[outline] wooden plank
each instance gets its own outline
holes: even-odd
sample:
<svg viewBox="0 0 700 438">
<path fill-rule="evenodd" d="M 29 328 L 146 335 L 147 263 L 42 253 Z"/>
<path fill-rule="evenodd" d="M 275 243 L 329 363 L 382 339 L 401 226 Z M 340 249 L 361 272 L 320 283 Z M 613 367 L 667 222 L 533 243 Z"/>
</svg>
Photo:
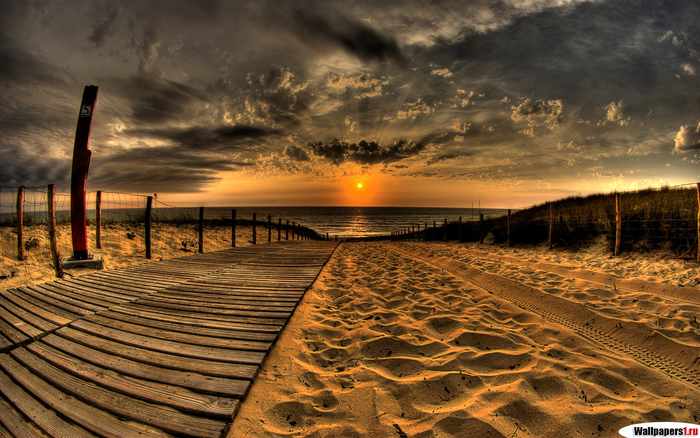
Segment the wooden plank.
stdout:
<svg viewBox="0 0 700 438">
<path fill-rule="evenodd" d="M 102 387 L 94 383 L 81 379 L 63 371 L 22 348 L 14 350 L 11 354 L 13 358 L 33 373 L 59 390 L 77 397 L 92 407 L 111 414 L 123 419 L 144 424 L 149 430 L 152 426 L 171 433 L 201 438 L 219 438 L 227 422 L 191 415 L 166 406 L 151 404 Z"/>
<path fill-rule="evenodd" d="M 60 284 L 56 282 L 51 282 L 47 283 L 42 283 L 40 286 L 44 289 L 50 290 L 58 294 L 77 300 L 78 302 L 90 304 L 97 307 L 100 310 L 115 304 L 123 302 L 123 300 L 117 300 L 111 297 L 83 290 L 64 284 Z"/>
<path fill-rule="evenodd" d="M 112 438 L 162 438 L 168 435 L 149 427 L 132 422 L 125 422 L 103 411 L 81 401 L 53 387 L 22 366 L 6 354 L 1 354 L 0 359 L 0 366 L 10 376 L 50 408 L 73 423 L 101 436 Z M 50 435 L 65 438 L 87 437 L 91 436 L 80 429 L 61 420 L 60 429 L 47 431 Z M 35 416 L 27 415 L 35 421 L 42 421 L 46 418 L 55 419 L 57 414 L 50 415 L 46 410 Z M 4 381 L 0 380 L 0 383 L 8 383 L 6 376 Z M 0 379 L 5 376 L 0 373 Z"/>
<path fill-rule="evenodd" d="M 109 316 L 103 315 L 88 315 L 85 320 L 107 327 L 127 332 L 170 341 L 194 345 L 205 346 L 227 349 L 267 352 L 271 346 L 271 342 L 262 342 L 234 339 L 218 338 L 212 337 L 166 330 L 150 326 L 146 326 L 136 323 L 126 322 L 111 318 L 111 312 Z"/>
<path fill-rule="evenodd" d="M 244 319 L 249 319 L 254 318 L 262 323 L 274 324 L 275 323 L 282 324 L 291 316 L 291 311 L 266 311 L 242 310 L 230 308 L 216 307 L 205 307 L 203 306 L 197 307 L 189 305 L 181 305 L 161 302 L 150 298 L 144 298 L 133 304 L 152 307 L 163 308 L 170 310 L 176 310 L 188 312 L 193 312 L 199 315 L 204 314 L 220 316 L 227 316 L 240 317 Z"/>
<path fill-rule="evenodd" d="M 75 279 L 65 279 L 66 282 L 79 282 L 91 287 L 102 288 L 106 287 L 120 291 L 125 291 L 122 293 L 132 294 L 136 297 L 139 297 L 147 293 L 147 290 L 137 287 L 129 286 L 118 281 L 101 281 L 100 279 L 92 278 L 89 274 Z"/>
<path fill-rule="evenodd" d="M 0 319 L 0 333 L 14 345 L 21 344 L 30 340 L 31 338 L 26 335 L 13 326 L 2 319 Z"/>
<path fill-rule="evenodd" d="M 103 308 L 97 308 L 96 310 L 88 309 L 79 305 L 76 301 L 49 291 L 42 289 L 35 285 L 17 288 L 20 290 L 32 296 L 49 304 L 55 308 L 65 310 L 74 314 L 81 315 L 92 313 L 97 310 L 105 309 Z M 74 301 L 71 303 L 67 302 L 69 301 Z"/>
<path fill-rule="evenodd" d="M 182 371 L 144 363 L 100 351 L 74 342 L 56 335 L 49 335 L 37 343 L 30 344 L 29 348 L 40 344 L 50 346 L 75 358 L 102 368 L 112 370 L 122 375 L 190 389 L 201 394 L 209 394 L 223 397 L 227 399 L 241 399 L 251 382 L 255 369 L 252 365 L 242 370 L 241 374 L 245 374 L 247 378 L 225 378 L 202 374 L 192 371 Z M 229 406 L 225 403 L 224 408 Z"/>
<path fill-rule="evenodd" d="M 143 349 L 96 336 L 66 327 L 55 332 L 61 336 L 73 341 L 110 354 L 123 357 L 132 360 L 161 367 L 198 373 L 206 375 L 244 379 L 252 379 L 257 369 L 257 365 L 217 362 L 217 361 L 197 359 L 169 354 L 156 351 Z"/>
<path fill-rule="evenodd" d="M 266 326 L 222 321 L 198 318 L 192 315 L 186 316 L 182 315 L 174 316 L 164 313 L 146 310 L 138 310 L 132 307 L 117 307 L 110 309 L 110 317 L 121 319 L 132 316 L 140 320 L 141 324 L 149 324 L 149 320 L 154 320 L 153 324 L 161 325 L 166 324 L 162 327 L 177 327 L 177 330 L 188 332 L 197 332 L 201 331 L 212 330 L 225 333 L 225 337 L 265 341 L 270 341 L 274 340 L 281 329 L 281 326 Z"/>
<path fill-rule="evenodd" d="M 243 310 L 250 311 L 263 311 L 289 313 L 296 307 L 296 302 L 279 303 L 272 301 L 253 301 L 249 299 L 246 301 L 236 300 L 235 297 L 230 299 L 209 297 L 201 296 L 197 299 L 187 299 L 183 297 L 173 296 L 165 296 L 159 293 L 147 297 L 139 302 L 153 301 L 168 305 L 172 304 L 180 306 L 185 306 L 200 309 L 207 311 L 211 308 L 214 309 Z"/>
<path fill-rule="evenodd" d="M 9 340 L 4 336 L 0 332 L 0 352 L 2 352 L 6 351 L 12 347 L 14 345 L 13 342 Z"/>
<path fill-rule="evenodd" d="M 174 408 L 184 412 L 224 420 L 229 420 L 239 401 L 236 399 L 197 393 L 177 385 L 165 384 L 126 376 L 114 371 L 90 364 L 51 347 L 41 342 L 35 342 L 25 348 L 42 359 L 68 373 L 106 388 L 138 399 Z"/>
<path fill-rule="evenodd" d="M 0 319 L 4 321 L 15 329 L 22 333 L 29 338 L 35 338 L 43 334 L 44 331 L 32 325 L 28 322 L 18 317 L 7 309 L 0 307 Z"/>
<path fill-rule="evenodd" d="M 73 319 L 77 318 L 76 314 L 70 314 L 74 317 L 70 319 L 64 316 L 48 310 L 46 307 L 53 308 L 45 303 L 43 307 L 35 304 L 36 300 L 17 290 L 9 290 L 4 292 L 4 297 L 18 306 L 56 325 L 61 326 L 68 324 Z"/>
<path fill-rule="evenodd" d="M 274 327 L 278 332 L 287 320 L 265 318 L 245 317 L 233 315 L 216 314 L 195 312 L 190 308 L 187 310 L 182 310 L 160 307 L 156 308 L 137 302 L 122 305 L 121 308 L 133 308 L 139 310 L 153 311 L 173 316 L 178 316 L 189 317 L 195 315 L 197 318 L 230 323 L 239 323 L 251 325 L 260 326 L 259 330 L 264 331 L 270 331 L 268 327 Z"/>
<path fill-rule="evenodd" d="M 131 293 L 127 293 L 121 290 L 117 290 L 105 285 L 96 285 L 85 282 L 80 279 L 71 280 L 70 279 L 69 279 L 55 281 L 59 284 L 64 284 L 70 287 L 93 294 L 97 296 L 108 296 L 115 300 L 122 302 L 132 300 L 141 296 L 141 294 Z"/>
<path fill-rule="evenodd" d="M 94 436 L 83 429 L 66 422 L 53 411 L 46 408 L 31 395 L 26 393 L 23 389 L 12 381 L 5 373 L 0 370 L 0 391 L 6 400 L 12 404 L 20 412 L 27 418 L 29 418 L 40 428 L 52 437 L 57 438 L 94 438 Z M 2 416 L 3 420 L 6 418 L 10 419 L 17 420 L 11 412 L 8 417 Z M 7 358 L 6 354 L 0 354 L 0 360 Z M 24 438 L 25 435 L 18 435 L 18 437 Z M 31 431 L 25 436 L 31 436 Z"/>
<path fill-rule="evenodd" d="M 23 320 L 45 332 L 53 330 L 58 327 L 58 326 L 36 315 L 8 300 L 4 295 L 0 295 L 0 306 L 8 311 L 13 313 Z"/>
<path fill-rule="evenodd" d="M 96 324 L 83 320 L 79 320 L 72 323 L 70 327 L 128 345 L 169 354 L 199 359 L 242 364 L 251 364 L 260 365 L 265 355 L 264 353 L 235 349 L 226 349 L 179 343 L 127 332 Z"/>
<path fill-rule="evenodd" d="M 229 303 L 236 304 L 244 304 L 251 305 L 268 304 L 272 303 L 279 306 L 286 307 L 295 307 L 300 298 L 257 297 L 242 297 L 234 294 L 216 293 L 211 293 L 184 291 L 181 289 L 167 289 L 151 296 L 153 298 L 165 298 L 180 299 L 184 301 L 205 301 L 208 303 L 216 303 L 225 304 Z"/>
</svg>

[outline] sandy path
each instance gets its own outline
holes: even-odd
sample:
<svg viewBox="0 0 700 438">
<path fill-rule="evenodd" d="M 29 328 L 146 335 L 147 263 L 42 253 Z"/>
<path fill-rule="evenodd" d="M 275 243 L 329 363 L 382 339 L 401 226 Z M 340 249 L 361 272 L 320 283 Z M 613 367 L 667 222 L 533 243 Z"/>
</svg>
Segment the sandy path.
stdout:
<svg viewBox="0 0 700 438">
<path fill-rule="evenodd" d="M 292 436 L 333 437 L 538 437 L 617 436 L 617 430 L 630 424 L 651 421 L 700 422 L 700 388 L 672 376 L 657 363 L 648 364 L 631 349 L 624 353 L 602 343 L 612 336 L 599 340 L 581 328 L 564 322 L 577 322 L 593 309 L 561 297 L 572 291 L 559 274 L 536 271 L 517 281 L 504 276 L 478 277 L 483 270 L 439 252 L 453 250 L 445 246 L 402 244 L 353 243 L 340 246 L 306 297 L 273 350 L 231 428 L 229 437 L 269 437 Z M 556 315 L 560 321 L 535 309 L 523 309 L 512 300 L 513 294 L 522 299 L 538 298 L 533 306 Z M 663 338 L 681 345 L 685 351 L 697 353 L 686 338 Z M 626 342 L 636 348 L 649 347 L 633 335 Z M 595 296 L 580 279 L 572 279 L 572 284 Z M 693 363 L 678 363 L 686 373 L 693 371 Z M 570 315 L 561 300 L 570 303 L 576 310 Z M 544 292 L 541 288 L 564 290 L 561 294 Z"/>
</svg>

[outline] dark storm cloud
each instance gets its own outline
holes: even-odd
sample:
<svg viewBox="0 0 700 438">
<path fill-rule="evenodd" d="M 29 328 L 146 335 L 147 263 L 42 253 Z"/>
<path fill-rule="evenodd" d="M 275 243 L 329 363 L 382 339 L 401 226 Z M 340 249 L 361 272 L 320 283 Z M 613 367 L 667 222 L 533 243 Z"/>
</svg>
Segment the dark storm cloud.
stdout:
<svg viewBox="0 0 700 438">
<path fill-rule="evenodd" d="M 60 85 L 65 83 L 67 73 L 66 69 L 32 54 L 12 42 L 0 31 L 0 82 L 6 84 L 37 84 Z"/>
<path fill-rule="evenodd" d="M 423 144 L 403 139 L 398 140 L 391 146 L 385 147 L 374 141 L 369 142 L 362 140 L 357 143 L 350 143 L 343 140 L 334 139 L 329 142 L 325 142 L 309 143 L 310 150 L 316 155 L 329 160 L 336 165 L 346 162 L 353 162 L 366 165 L 394 162 L 417 155 L 425 148 Z"/>
<path fill-rule="evenodd" d="M 189 150 L 210 151 L 250 151 L 260 149 L 255 140 L 278 135 L 277 131 L 269 129 L 249 126 L 222 126 L 210 128 L 196 126 L 183 129 L 166 128 L 148 129 L 137 129 L 125 131 L 126 134 L 138 137 L 154 138 L 168 141 L 181 146 Z"/>
<path fill-rule="evenodd" d="M 302 162 L 307 162 L 311 160 L 307 152 L 302 148 L 298 146 L 294 145 L 287 145 L 284 150 L 284 154 L 290 158 L 295 161 Z"/>
<path fill-rule="evenodd" d="M 342 49 L 364 61 L 396 61 L 403 65 L 406 61 L 396 41 L 391 37 L 385 35 L 352 18 L 342 16 L 337 12 L 328 12 L 325 16 L 317 15 L 308 11 L 297 10 L 293 12 L 293 31 L 298 38 L 308 44 L 316 46 L 324 44 L 338 47 Z"/>
<path fill-rule="evenodd" d="M 174 120 L 180 119 L 191 111 L 194 103 L 206 101 L 206 95 L 201 91 L 187 85 L 147 75 L 138 75 L 125 80 L 119 80 L 116 84 L 131 108 L 133 121 L 138 124 L 158 124 Z"/>
<path fill-rule="evenodd" d="M 90 180 L 92 185 L 100 187 L 110 187 L 119 190 L 173 192 L 188 192 L 201 190 L 206 185 L 218 181 L 217 173 L 255 165 L 251 163 L 231 161 L 220 157 L 203 154 L 196 154 L 176 146 L 169 147 L 139 147 L 122 150 L 114 154 L 103 157 L 93 159 L 93 166 L 94 170 Z"/>
<path fill-rule="evenodd" d="M 92 30 L 86 39 L 94 49 L 100 48 L 104 44 L 105 40 L 116 32 L 116 28 L 115 23 L 121 14 L 122 9 L 113 4 L 106 4 L 104 11 L 104 16 L 93 24 Z"/>
<path fill-rule="evenodd" d="M 2 157 L 2 172 L 0 172 L 0 185 L 4 185 L 17 186 L 21 185 L 28 186 L 36 186 L 54 183 L 61 189 L 65 189 L 69 187 L 69 181 L 71 169 L 71 162 L 70 158 L 59 158 L 47 157 L 36 154 L 27 153 L 23 153 L 17 150 L 0 150 Z"/>
</svg>

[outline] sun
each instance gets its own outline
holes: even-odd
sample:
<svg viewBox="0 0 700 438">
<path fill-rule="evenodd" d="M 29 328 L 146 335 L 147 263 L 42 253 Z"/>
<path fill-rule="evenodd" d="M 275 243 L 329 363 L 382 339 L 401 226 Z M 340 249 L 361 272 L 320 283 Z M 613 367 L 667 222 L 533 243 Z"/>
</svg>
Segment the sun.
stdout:
<svg viewBox="0 0 700 438">
<path fill-rule="evenodd" d="M 357 188 L 360 189 L 364 186 L 363 185 L 362 183 L 357 183 Z"/>
</svg>

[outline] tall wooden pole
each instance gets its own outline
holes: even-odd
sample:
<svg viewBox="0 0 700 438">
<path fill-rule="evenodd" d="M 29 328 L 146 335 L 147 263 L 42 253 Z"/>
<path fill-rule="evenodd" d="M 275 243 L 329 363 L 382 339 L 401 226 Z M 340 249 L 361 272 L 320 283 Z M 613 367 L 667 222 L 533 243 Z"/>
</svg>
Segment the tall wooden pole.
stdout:
<svg viewBox="0 0 700 438">
<path fill-rule="evenodd" d="M 548 248 L 551 249 L 553 245 L 553 230 L 554 224 L 553 207 L 553 203 L 549 203 L 550 209 L 549 227 Z"/>
<path fill-rule="evenodd" d="M 507 216 L 507 247 L 511 247 L 512 246 L 511 237 L 511 211 L 512 210 L 508 209 Z"/>
<path fill-rule="evenodd" d="M 202 253 L 204 252 L 204 207 L 200 207 L 199 214 L 199 225 L 198 229 L 199 239 L 199 252 Z"/>
<path fill-rule="evenodd" d="M 86 183 L 91 156 L 91 152 L 88 147 L 93 113 L 95 108 L 98 90 L 98 86 L 86 86 L 82 98 L 77 125 L 73 154 L 71 180 L 71 229 L 73 249 L 73 260 L 85 260 L 89 259 L 88 252 L 86 217 Z"/>
<path fill-rule="evenodd" d="M 257 242 L 257 232 L 256 227 L 257 229 L 256 217 L 256 213 L 253 213 L 253 232 L 252 236 L 253 244 L 256 244 Z"/>
<path fill-rule="evenodd" d="M 18 189 L 16 203 L 17 239 L 18 256 L 18 260 L 22 261 L 25 260 L 24 244 L 23 239 L 23 187 L 20 186 Z"/>
<path fill-rule="evenodd" d="M 147 199 L 145 215 L 145 239 L 146 259 L 152 259 L 151 236 L 151 216 L 153 197 L 148 195 Z M 202 238 L 200 233 L 200 253 L 201 251 L 201 240 Z"/>
<path fill-rule="evenodd" d="M 56 277 L 59 278 L 63 278 L 64 274 L 60 259 L 60 255 L 57 244 L 56 227 L 55 200 L 55 184 L 49 184 L 47 190 L 48 227 L 49 235 L 50 247 L 52 255 L 52 260 Z"/>
<path fill-rule="evenodd" d="M 232 209 L 232 247 L 236 247 L 236 209 Z"/>
<path fill-rule="evenodd" d="M 698 191 L 698 224 L 697 222 L 698 228 L 698 263 L 700 263 L 700 183 L 698 183 L 695 185 Z"/>
<path fill-rule="evenodd" d="M 619 193 L 615 193 L 616 217 L 616 233 L 614 255 L 618 256 L 620 252 L 622 236 L 622 215 L 620 195 Z"/>
<path fill-rule="evenodd" d="M 101 213 L 102 195 L 102 191 L 96 191 L 95 215 L 96 239 L 96 246 L 98 249 L 102 248 L 101 239 Z"/>
</svg>

